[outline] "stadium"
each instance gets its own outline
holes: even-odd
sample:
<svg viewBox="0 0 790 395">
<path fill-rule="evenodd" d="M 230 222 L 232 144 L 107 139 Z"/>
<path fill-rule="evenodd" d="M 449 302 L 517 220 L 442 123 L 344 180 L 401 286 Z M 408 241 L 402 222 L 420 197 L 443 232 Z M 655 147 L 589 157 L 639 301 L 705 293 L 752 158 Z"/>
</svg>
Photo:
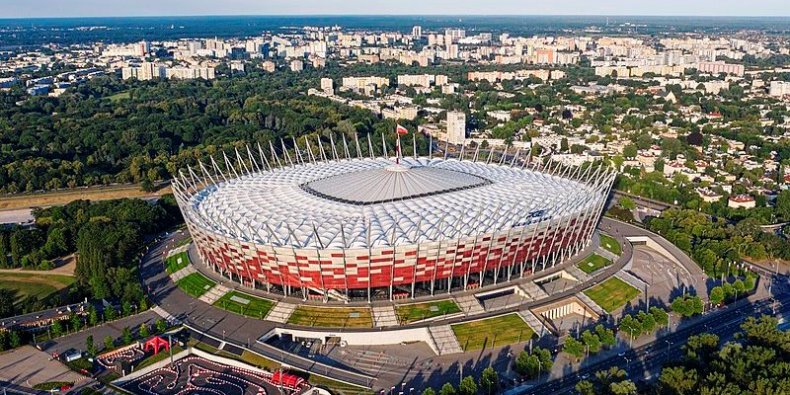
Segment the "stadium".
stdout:
<svg viewBox="0 0 790 395">
<path fill-rule="evenodd" d="M 241 284 L 283 295 L 311 299 L 354 301 L 413 298 L 506 284 L 555 265 L 576 254 L 589 244 L 615 175 L 602 167 L 571 167 L 549 160 L 530 160 L 530 153 L 517 150 L 481 153 L 479 148 L 462 147 L 452 156 L 446 147 L 442 155 L 427 154 L 404 157 L 389 151 L 384 141 L 380 156 L 374 156 L 371 141 L 367 140 L 368 155 L 363 154 L 358 136 L 350 145 L 344 137 L 341 144 L 331 140 L 331 149 L 325 150 L 320 140 L 314 150 L 307 139 L 303 146 L 277 151 L 270 142 L 267 154 L 260 147 L 222 155 L 223 167 L 214 159 L 183 170 L 173 183 L 173 189 L 200 258 L 208 267 Z"/>
</svg>

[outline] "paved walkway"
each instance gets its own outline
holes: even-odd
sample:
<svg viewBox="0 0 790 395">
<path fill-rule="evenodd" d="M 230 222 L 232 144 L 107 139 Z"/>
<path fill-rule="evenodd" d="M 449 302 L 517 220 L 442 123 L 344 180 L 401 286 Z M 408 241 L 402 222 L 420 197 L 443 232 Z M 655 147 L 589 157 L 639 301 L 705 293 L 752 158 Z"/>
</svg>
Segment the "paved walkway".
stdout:
<svg viewBox="0 0 790 395">
<path fill-rule="evenodd" d="M 473 295 L 463 295 L 461 296 L 457 296 L 454 298 L 457 304 L 463 313 L 468 316 L 473 315 L 485 313 L 485 310 L 477 298 Z"/>
<path fill-rule="evenodd" d="M 190 264 L 182 269 L 170 275 L 174 283 L 179 281 L 181 279 L 191 274 L 196 272 L 194 265 Z"/>
<path fill-rule="evenodd" d="M 231 291 L 231 289 L 221 284 L 217 284 L 202 295 L 199 299 L 200 300 L 208 304 L 212 304 L 221 298 L 226 294 Z"/>
<path fill-rule="evenodd" d="M 583 282 L 589 280 L 590 276 L 575 265 L 566 268 L 566 273 L 567 273 L 575 278 L 579 281 Z"/>
<path fill-rule="evenodd" d="M 388 305 L 384 306 L 374 306 L 372 309 L 372 314 L 374 323 L 374 327 L 383 327 L 396 326 L 399 324 L 397 318 L 394 307 L 393 305 Z"/>
<path fill-rule="evenodd" d="M 463 351 L 450 325 L 441 325 L 439 326 L 433 326 L 429 327 L 429 331 L 439 353 L 439 355 L 462 353 Z"/>
<path fill-rule="evenodd" d="M 297 306 L 294 304 L 280 301 L 274 306 L 266 317 L 266 320 L 275 322 L 280 323 L 286 323 Z"/>
</svg>

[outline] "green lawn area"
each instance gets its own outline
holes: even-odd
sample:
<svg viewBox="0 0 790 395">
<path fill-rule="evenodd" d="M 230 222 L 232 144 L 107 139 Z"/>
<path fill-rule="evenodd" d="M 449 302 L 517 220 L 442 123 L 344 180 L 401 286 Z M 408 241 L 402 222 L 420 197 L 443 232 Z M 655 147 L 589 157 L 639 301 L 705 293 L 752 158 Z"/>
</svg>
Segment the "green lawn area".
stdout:
<svg viewBox="0 0 790 395">
<path fill-rule="evenodd" d="M 577 265 L 579 269 L 588 274 L 593 272 L 610 264 L 612 262 L 608 259 L 596 254 L 592 254 L 584 259 Z"/>
<path fill-rule="evenodd" d="M 165 259 L 166 273 L 170 274 L 174 273 L 188 266 L 190 262 L 188 255 L 185 251 L 180 253 L 176 254 L 169 257 Z"/>
<path fill-rule="evenodd" d="M 372 327 L 373 323 L 371 310 L 368 308 L 322 307 L 302 305 L 296 308 L 289 318 L 288 323 L 292 324 L 308 326 L 335 327 Z"/>
<path fill-rule="evenodd" d="M 196 298 L 202 295 L 210 289 L 215 286 L 214 282 L 199 273 L 193 273 L 179 280 L 176 284 L 180 288 L 186 293 Z"/>
<path fill-rule="evenodd" d="M 605 310 L 610 313 L 620 307 L 621 307 L 638 295 L 640 291 L 617 277 L 612 277 L 606 281 L 583 292 Z"/>
<path fill-rule="evenodd" d="M 247 294 L 235 291 L 230 291 L 214 303 L 214 305 L 237 314 L 244 315 L 255 318 L 263 319 L 268 313 L 274 305 L 273 301 L 257 297 Z"/>
<path fill-rule="evenodd" d="M 465 323 L 453 325 L 451 326 L 461 347 L 464 351 L 473 350 L 489 347 L 493 347 L 522 342 L 530 339 L 535 334 L 518 314 L 512 313 L 506 315 Z"/>
<path fill-rule="evenodd" d="M 129 99 L 130 97 L 130 92 L 128 91 L 123 91 L 107 97 L 113 102 L 117 102 L 124 99 Z"/>
<path fill-rule="evenodd" d="M 155 363 L 163 360 L 169 358 L 171 353 L 166 351 L 160 351 L 158 354 L 150 356 L 139 361 L 135 367 L 135 371 L 151 365 Z M 172 353 L 174 356 L 185 349 L 176 344 L 172 346 Z"/>
<path fill-rule="evenodd" d="M 622 254 L 622 247 L 617 240 L 610 236 L 600 233 L 600 246 L 618 256 Z"/>
<path fill-rule="evenodd" d="M 74 283 L 75 279 L 71 276 L 65 275 L 48 274 L 45 272 L 33 274 L 31 273 L 13 273 L 5 272 L 0 274 L 0 288 L 9 289 L 16 292 L 18 302 L 30 296 L 40 299 L 45 299 L 51 295 L 60 291 Z"/>
<path fill-rule="evenodd" d="M 429 318 L 445 315 L 457 313 L 461 311 L 458 305 L 452 299 L 443 300 L 430 302 L 400 305 L 396 305 L 396 314 L 401 324 L 405 324 Z"/>
</svg>

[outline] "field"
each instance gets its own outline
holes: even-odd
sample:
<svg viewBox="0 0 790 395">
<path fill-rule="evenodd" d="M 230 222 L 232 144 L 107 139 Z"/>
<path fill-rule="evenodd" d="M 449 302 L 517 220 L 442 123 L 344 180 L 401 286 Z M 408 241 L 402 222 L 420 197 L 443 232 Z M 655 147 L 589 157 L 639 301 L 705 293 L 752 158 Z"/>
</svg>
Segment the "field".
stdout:
<svg viewBox="0 0 790 395">
<path fill-rule="evenodd" d="M 370 308 L 342 308 L 324 307 L 308 306 L 304 305 L 296 308 L 291 315 L 287 323 L 308 326 L 335 327 L 366 327 L 368 328 L 373 326 L 372 314 Z"/>
<path fill-rule="evenodd" d="M 263 319 L 268 313 L 274 305 L 274 302 L 235 291 L 230 291 L 214 303 L 214 305 L 237 314 Z"/>
<path fill-rule="evenodd" d="M 130 97 L 130 92 L 128 91 L 122 91 L 107 97 L 107 98 L 113 102 L 117 102 L 124 99 L 129 99 Z"/>
<path fill-rule="evenodd" d="M 64 205 L 72 201 L 82 199 L 95 201 L 125 198 L 140 198 L 157 196 L 163 194 L 170 193 L 170 187 L 163 188 L 154 193 L 145 192 L 141 190 L 139 185 L 133 184 L 131 185 L 122 185 L 82 188 L 42 193 L 20 194 L 11 195 L 0 198 L 0 210 L 6 210 L 37 207 L 47 207 L 57 205 Z"/>
<path fill-rule="evenodd" d="M 534 333 L 521 317 L 514 313 L 505 315 L 451 326 L 461 347 L 465 351 L 505 345 L 526 341 L 532 337 Z"/>
<path fill-rule="evenodd" d="M 411 304 L 401 305 L 396 306 L 396 313 L 400 323 L 405 324 L 429 318 L 456 313 L 461 311 L 457 304 L 453 300 L 447 299 L 449 300 L 443 300 L 431 302 Z"/>
<path fill-rule="evenodd" d="M 74 277 L 65 275 L 47 274 L 46 272 L 36 273 L 18 273 L 4 272 L 0 274 L 0 288 L 10 289 L 17 292 L 17 302 L 29 296 L 35 297 L 39 299 L 43 299 L 71 285 L 75 281 Z"/>
<path fill-rule="evenodd" d="M 600 243 L 603 248 L 609 251 L 618 256 L 622 254 L 622 246 L 618 243 L 616 239 L 608 235 L 600 234 Z"/>
<path fill-rule="evenodd" d="M 169 257 L 165 260 L 166 272 L 170 274 L 174 273 L 188 266 L 189 262 L 189 258 L 187 252 L 182 252 Z M 179 263 L 179 258 L 181 260 Z"/>
<path fill-rule="evenodd" d="M 592 254 L 584 259 L 577 265 L 579 269 L 588 274 L 593 272 L 610 264 L 612 262 L 608 259 L 596 254 Z"/>
<path fill-rule="evenodd" d="M 210 289 L 215 286 L 214 282 L 199 273 L 192 273 L 177 281 L 178 287 L 191 296 L 197 298 L 201 296 Z"/>
<path fill-rule="evenodd" d="M 615 310 L 621 307 L 638 295 L 640 291 L 616 277 L 612 277 L 606 281 L 583 292 L 605 310 L 610 313 Z"/>
</svg>

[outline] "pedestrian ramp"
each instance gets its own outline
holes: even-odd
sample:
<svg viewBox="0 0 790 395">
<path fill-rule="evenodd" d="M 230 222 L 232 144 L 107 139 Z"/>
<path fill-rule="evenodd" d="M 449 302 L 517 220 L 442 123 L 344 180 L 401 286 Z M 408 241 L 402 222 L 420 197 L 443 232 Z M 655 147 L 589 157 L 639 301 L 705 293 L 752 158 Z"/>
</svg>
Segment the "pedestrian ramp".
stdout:
<svg viewBox="0 0 790 395">
<path fill-rule="evenodd" d="M 539 300 L 545 298 L 549 296 L 543 289 L 532 281 L 528 281 L 530 282 L 525 283 L 520 286 L 521 290 L 528 295 L 534 300 Z"/>
<path fill-rule="evenodd" d="M 281 301 L 276 304 L 271 310 L 266 317 L 266 321 L 267 320 L 274 322 L 282 323 L 286 323 L 295 309 L 296 309 L 297 305 Z"/>
<path fill-rule="evenodd" d="M 374 323 L 374 327 L 384 327 L 397 326 L 398 322 L 394 307 L 393 305 L 386 305 L 384 306 L 374 306 L 372 309 L 372 314 Z"/>
<path fill-rule="evenodd" d="M 191 274 L 196 272 L 196 270 L 193 265 L 189 265 L 184 268 L 176 272 L 175 272 L 170 275 L 173 281 L 173 282 L 177 282 L 181 279 Z"/>
<path fill-rule="evenodd" d="M 518 312 L 519 316 L 523 319 L 539 338 L 546 334 L 552 333 L 541 321 L 537 316 L 529 310 L 523 310 Z"/>
<path fill-rule="evenodd" d="M 221 284 L 217 284 L 202 295 L 199 299 L 204 302 L 209 304 L 213 304 L 222 297 L 226 294 L 231 291 L 231 289 Z"/>
<path fill-rule="evenodd" d="M 567 273 L 578 280 L 579 282 L 583 282 L 587 281 L 590 277 L 590 276 L 575 265 L 572 265 L 564 269 L 566 273 Z"/>
<path fill-rule="evenodd" d="M 634 287 L 641 292 L 643 292 L 647 286 L 645 282 L 625 270 L 621 270 L 615 274 L 615 278 L 616 277 L 622 280 L 630 285 Z"/>
<path fill-rule="evenodd" d="M 442 325 L 438 326 L 433 326 L 429 327 L 429 332 L 434 343 L 436 345 L 435 349 L 438 350 L 438 355 L 445 355 L 449 354 L 462 353 L 463 351 L 450 325 Z"/>
<path fill-rule="evenodd" d="M 471 315 L 481 314 L 485 312 L 484 307 L 480 303 L 478 299 L 473 295 L 456 296 L 455 299 L 456 303 L 464 314 L 468 316 Z"/>
<path fill-rule="evenodd" d="M 576 293 L 577 298 L 585 304 L 597 314 L 600 316 L 604 316 L 608 313 L 599 305 L 583 292 Z"/>
</svg>

